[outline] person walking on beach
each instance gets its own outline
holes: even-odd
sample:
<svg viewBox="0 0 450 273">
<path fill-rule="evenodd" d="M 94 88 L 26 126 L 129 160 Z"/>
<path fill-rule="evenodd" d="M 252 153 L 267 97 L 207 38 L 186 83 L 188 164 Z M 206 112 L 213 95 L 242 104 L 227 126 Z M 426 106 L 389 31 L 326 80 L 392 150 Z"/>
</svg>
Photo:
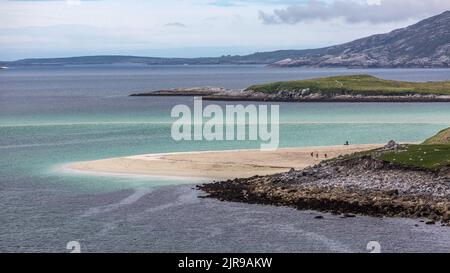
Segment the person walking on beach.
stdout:
<svg viewBox="0 0 450 273">
<path fill-rule="evenodd" d="M 316 156 L 316 158 L 319 158 L 319 153 L 317 153 Z"/>
<path fill-rule="evenodd" d="M 311 157 L 314 157 L 314 153 L 312 151 L 311 153 Z"/>
<path fill-rule="evenodd" d="M 324 157 L 327 158 L 328 158 L 328 155 L 325 153 Z"/>
</svg>

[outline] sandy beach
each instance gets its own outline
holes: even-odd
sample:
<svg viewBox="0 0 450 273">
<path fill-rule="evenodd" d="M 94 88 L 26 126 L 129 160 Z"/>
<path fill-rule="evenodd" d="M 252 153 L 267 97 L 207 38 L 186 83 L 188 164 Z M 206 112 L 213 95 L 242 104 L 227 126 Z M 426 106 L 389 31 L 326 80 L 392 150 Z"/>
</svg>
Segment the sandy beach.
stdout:
<svg viewBox="0 0 450 273">
<path fill-rule="evenodd" d="M 292 168 L 301 169 L 318 163 L 326 158 L 330 159 L 338 156 L 376 148 L 383 146 L 382 144 L 366 144 L 362 145 L 312 147 L 292 148 L 285 148 L 274 151 L 246 150 L 230 151 L 188 152 L 181 153 L 149 154 L 73 163 L 66 166 L 67 169 L 85 172 L 157 176 L 178 177 L 186 177 L 215 180 L 250 177 L 256 175 L 269 175 L 288 171 Z"/>
</svg>

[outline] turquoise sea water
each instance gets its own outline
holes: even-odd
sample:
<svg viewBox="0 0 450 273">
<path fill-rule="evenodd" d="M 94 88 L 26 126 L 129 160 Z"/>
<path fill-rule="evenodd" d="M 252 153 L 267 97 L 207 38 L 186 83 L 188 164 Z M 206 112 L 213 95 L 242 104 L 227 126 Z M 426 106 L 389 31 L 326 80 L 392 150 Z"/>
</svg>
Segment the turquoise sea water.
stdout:
<svg viewBox="0 0 450 273">
<path fill-rule="evenodd" d="M 134 249 L 125 244 L 136 238 L 141 238 L 154 223 L 145 223 L 146 228 L 133 225 L 127 217 L 139 218 L 140 212 L 118 214 L 116 210 L 142 201 L 142 197 L 155 190 L 164 190 L 160 186 L 196 183 L 188 180 L 171 180 L 147 177 L 89 175 L 66 170 L 63 165 L 71 162 L 147 153 L 258 148 L 260 143 L 248 141 L 196 142 L 174 142 L 170 136 L 171 121 L 170 110 L 176 104 L 192 104 L 192 98 L 146 98 L 126 97 L 131 93 L 168 88 L 212 85 L 230 88 L 243 88 L 251 84 L 263 82 L 343 74 L 368 73 L 386 78 L 406 80 L 450 80 L 450 72 L 446 70 L 398 70 L 280 69 L 271 69 L 259 66 L 213 66 L 209 67 L 76 67 L 15 69 L 0 71 L 0 199 L 2 224 L 0 228 L 0 251 L 65 251 L 61 246 L 68 239 L 86 240 L 93 233 L 98 234 L 91 238 L 90 249 L 100 251 L 158 251 L 177 250 L 176 245 L 183 245 L 178 250 L 189 250 L 190 244 L 159 237 L 165 244 L 146 248 L 138 243 Z M 385 143 L 392 139 L 399 141 L 421 141 L 443 128 L 450 126 L 450 108 L 448 103 L 280 103 L 280 147 L 338 145 L 348 141 L 352 143 Z M 162 202 L 174 205 L 180 197 L 166 195 Z M 103 214 L 108 220 L 84 215 L 94 209 L 93 215 Z M 182 231 L 169 227 L 165 236 L 171 236 Z M 119 245 L 110 246 L 108 242 L 120 240 Z M 159 215 L 160 219 L 165 219 L 171 215 Z M 123 233 L 119 240 L 118 229 Z M 165 204 L 153 204 L 159 208 Z M 213 103 L 223 105 L 224 101 Z M 183 224 L 187 220 L 179 219 Z M 201 206 L 194 211 L 202 210 Z"/>
</svg>

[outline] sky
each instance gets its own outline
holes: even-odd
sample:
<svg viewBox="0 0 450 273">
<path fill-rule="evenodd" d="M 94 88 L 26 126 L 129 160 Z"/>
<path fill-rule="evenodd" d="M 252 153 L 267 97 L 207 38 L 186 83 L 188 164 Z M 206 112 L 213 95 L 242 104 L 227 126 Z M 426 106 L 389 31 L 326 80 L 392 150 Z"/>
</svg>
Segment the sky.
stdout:
<svg viewBox="0 0 450 273">
<path fill-rule="evenodd" d="M 374 34 L 383 33 L 412 24 L 422 19 L 450 10 L 450 0 L 250 0 L 52 0 L 0 0 L 0 60 L 13 60 L 25 58 L 78 56 L 85 55 L 131 55 L 165 57 L 188 57 L 234 55 L 282 49 L 301 49 L 323 47 L 346 42 Z"/>
</svg>

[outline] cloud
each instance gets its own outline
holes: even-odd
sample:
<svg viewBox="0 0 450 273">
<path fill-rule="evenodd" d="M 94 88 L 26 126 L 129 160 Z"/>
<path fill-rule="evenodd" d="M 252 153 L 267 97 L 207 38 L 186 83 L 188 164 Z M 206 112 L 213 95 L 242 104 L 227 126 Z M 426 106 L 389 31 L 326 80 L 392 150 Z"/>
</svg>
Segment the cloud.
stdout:
<svg viewBox="0 0 450 273">
<path fill-rule="evenodd" d="M 306 2 L 309 0 L 210 0 L 212 1 L 208 2 L 209 5 L 225 7 L 234 7 L 239 6 L 256 4 L 261 5 L 274 5 L 297 4 Z"/>
<path fill-rule="evenodd" d="M 356 23 L 367 22 L 375 24 L 397 22 L 438 14 L 446 10 L 450 9 L 450 0 L 369 0 L 365 1 L 349 0 L 336 0 L 332 2 L 327 2 L 316 0 L 311 0 L 306 3 L 299 5 L 291 5 L 285 8 L 277 9 L 270 13 L 259 11 L 259 19 L 266 24 L 295 24 L 308 21 L 322 20 L 323 21 L 342 18 L 349 23 Z"/>
<path fill-rule="evenodd" d="M 10 0 L 8 1 L 23 2 L 64 2 L 69 6 L 79 6 L 83 3 L 81 2 L 99 1 L 101 0 Z"/>
<path fill-rule="evenodd" d="M 188 27 L 184 24 L 179 22 L 171 22 L 173 23 L 168 23 L 163 26 L 168 27 L 172 27 L 180 28 L 184 28 Z"/>
</svg>

